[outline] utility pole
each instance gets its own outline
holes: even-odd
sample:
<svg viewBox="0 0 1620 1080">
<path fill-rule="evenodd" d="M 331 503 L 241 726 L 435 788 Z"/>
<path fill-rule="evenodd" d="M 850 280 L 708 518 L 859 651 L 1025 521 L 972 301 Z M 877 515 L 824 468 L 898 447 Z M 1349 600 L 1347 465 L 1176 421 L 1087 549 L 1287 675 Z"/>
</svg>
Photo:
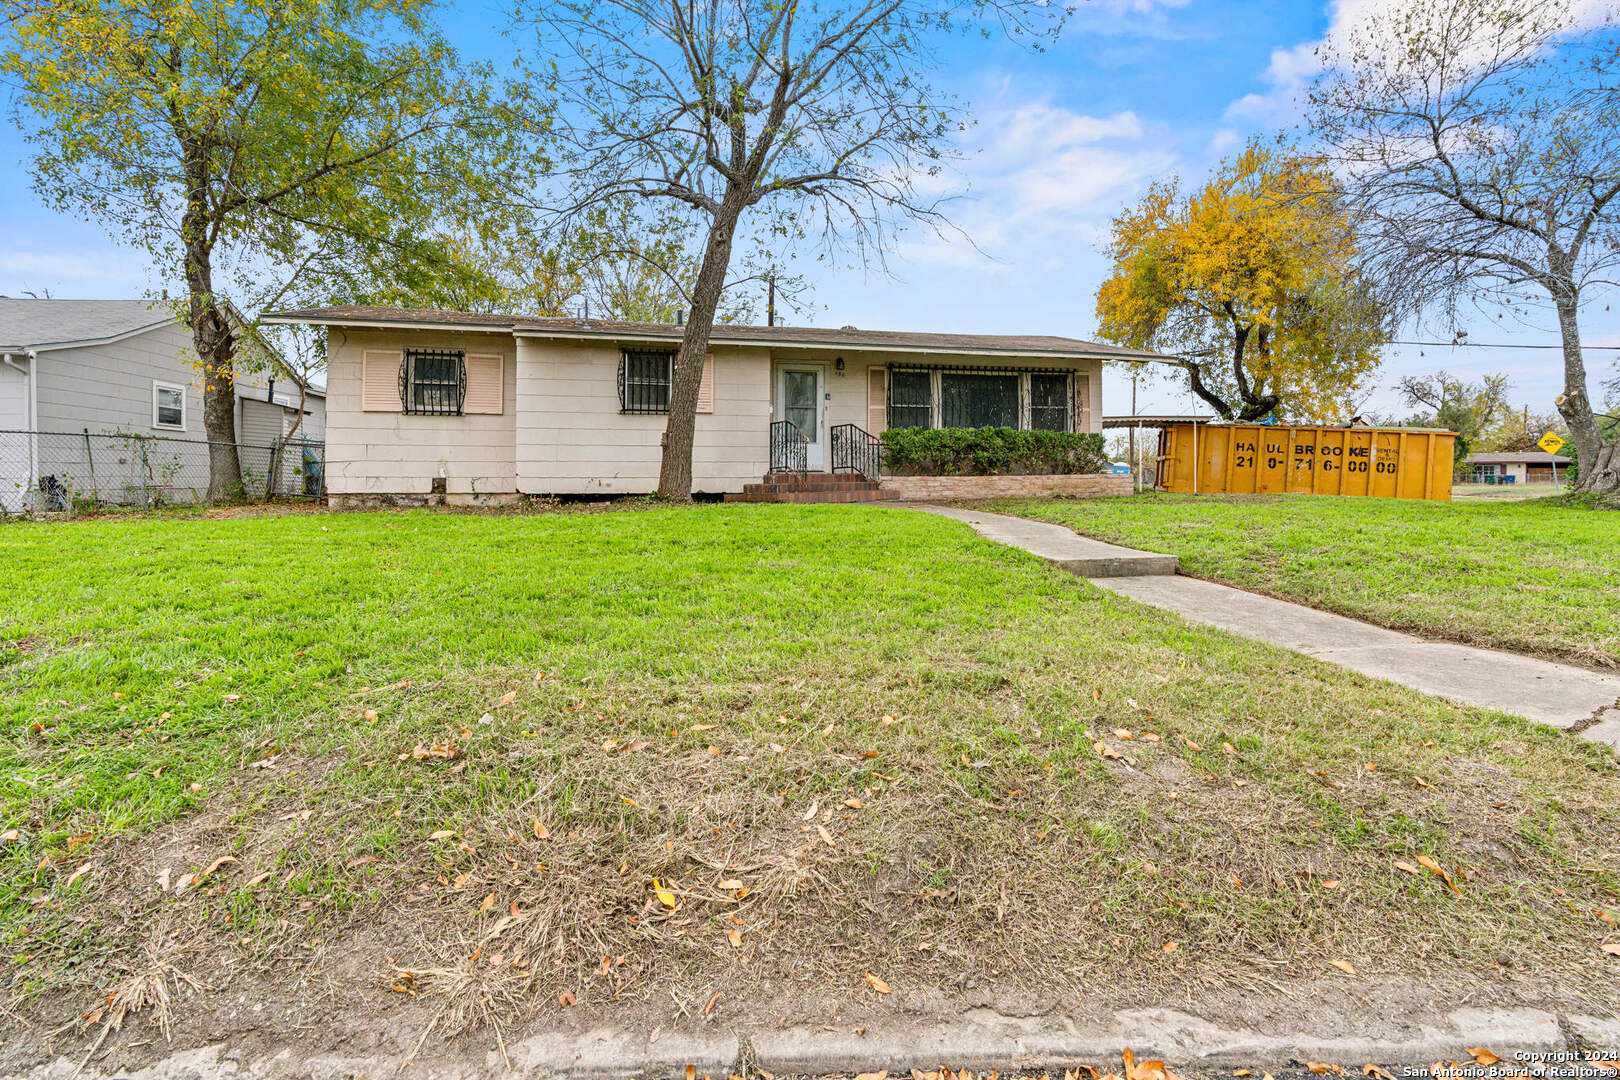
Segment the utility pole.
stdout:
<svg viewBox="0 0 1620 1080">
<path fill-rule="evenodd" d="M 1140 372 L 1140 364 L 1134 364 L 1132 370 L 1132 402 L 1131 406 L 1132 424 L 1130 431 L 1130 445 L 1131 467 L 1135 492 L 1139 494 L 1143 490 L 1138 449 L 1137 399 L 1138 379 Z"/>
<path fill-rule="evenodd" d="M 774 269 L 767 276 L 768 290 L 767 326 L 775 327 L 776 293 L 776 283 Z"/>
</svg>

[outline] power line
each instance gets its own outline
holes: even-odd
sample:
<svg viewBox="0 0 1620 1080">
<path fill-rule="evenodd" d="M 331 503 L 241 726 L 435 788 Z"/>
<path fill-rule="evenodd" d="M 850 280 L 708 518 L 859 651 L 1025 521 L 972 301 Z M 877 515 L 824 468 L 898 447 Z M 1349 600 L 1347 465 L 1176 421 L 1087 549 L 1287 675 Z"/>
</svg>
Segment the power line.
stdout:
<svg viewBox="0 0 1620 1080">
<path fill-rule="evenodd" d="M 1466 341 L 1391 341 L 1386 344 L 1398 345 L 1436 347 L 1473 347 L 1482 348 L 1563 350 L 1563 345 L 1541 344 L 1523 344 L 1489 343 Z M 1582 350 L 1620 350 L 1620 345 L 1581 345 Z"/>
</svg>

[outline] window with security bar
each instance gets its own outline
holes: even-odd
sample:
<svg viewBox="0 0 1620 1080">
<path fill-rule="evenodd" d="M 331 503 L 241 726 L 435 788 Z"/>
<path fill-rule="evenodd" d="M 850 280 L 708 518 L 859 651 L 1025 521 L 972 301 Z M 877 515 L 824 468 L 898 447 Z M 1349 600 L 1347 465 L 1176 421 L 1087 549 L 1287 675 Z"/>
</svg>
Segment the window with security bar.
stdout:
<svg viewBox="0 0 1620 1080">
<path fill-rule="evenodd" d="M 669 409 L 671 377 L 675 353 L 668 351 L 624 350 L 621 355 L 619 374 L 619 387 L 622 412 L 632 414 L 666 414 Z"/>
<path fill-rule="evenodd" d="M 1072 411 L 1070 407 L 1070 378 L 1069 374 L 1032 373 L 1030 377 L 1030 429 L 1036 430 L 1069 431 L 1072 425 Z"/>
<path fill-rule="evenodd" d="M 932 385 L 932 373 L 925 370 L 894 370 L 890 372 L 887 424 L 889 428 L 915 427 L 920 428 L 933 428 Z"/>
<path fill-rule="evenodd" d="M 440 415 L 462 415 L 466 386 L 465 354 L 459 350 L 406 349 L 401 371 L 401 395 L 404 411 L 409 414 Z"/>
</svg>

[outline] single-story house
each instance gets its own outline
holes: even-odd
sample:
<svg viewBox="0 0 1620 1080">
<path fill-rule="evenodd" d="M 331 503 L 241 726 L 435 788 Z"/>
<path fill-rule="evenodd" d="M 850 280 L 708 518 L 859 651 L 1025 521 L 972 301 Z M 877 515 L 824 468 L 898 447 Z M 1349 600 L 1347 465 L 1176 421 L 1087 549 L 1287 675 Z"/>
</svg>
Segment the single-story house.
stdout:
<svg viewBox="0 0 1620 1080">
<path fill-rule="evenodd" d="M 1550 484 L 1554 482 L 1556 469 L 1558 479 L 1562 480 L 1565 471 L 1574 462 L 1570 458 L 1538 450 L 1528 451 L 1475 453 L 1466 456 L 1459 471 L 1459 478 L 1464 482 L 1487 484 Z"/>
<path fill-rule="evenodd" d="M 202 415 L 202 372 L 189 330 L 171 309 L 145 300 L 69 300 L 0 298 L 0 501 L 0 509 L 17 510 L 41 485 L 86 490 L 96 444 L 107 436 L 206 441 Z M 234 382 L 238 444 L 255 449 L 272 446 L 296 428 L 296 438 L 318 442 L 324 435 L 324 389 L 302 380 L 264 340 L 249 334 L 243 350 L 262 350 L 254 370 L 241 372 Z M 130 461 L 119 462 L 109 450 L 102 463 L 95 483 L 102 497 L 117 499 Z M 183 456 L 204 463 L 205 448 Z"/>
<path fill-rule="evenodd" d="M 524 495 L 648 494 L 657 488 L 673 364 L 684 327 L 668 324 L 344 306 L 279 312 L 264 316 L 265 324 L 305 324 L 327 328 L 327 492 L 336 505 L 374 498 L 484 502 Z M 715 326 L 702 376 L 693 457 L 695 493 L 739 493 L 781 465 L 784 449 L 802 453 L 801 466 L 813 474 L 858 471 L 873 438 L 890 426 L 965 427 L 999 425 L 1081 432 L 1101 431 L 1102 362 L 1157 356 L 1064 337 L 922 333 L 722 324 Z"/>
</svg>

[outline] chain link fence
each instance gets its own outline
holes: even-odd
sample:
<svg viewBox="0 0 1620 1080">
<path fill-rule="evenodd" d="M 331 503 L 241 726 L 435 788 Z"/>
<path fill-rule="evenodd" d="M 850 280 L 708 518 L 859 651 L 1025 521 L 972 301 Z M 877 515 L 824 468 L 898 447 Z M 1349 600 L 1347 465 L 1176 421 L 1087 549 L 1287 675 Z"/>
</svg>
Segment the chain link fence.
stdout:
<svg viewBox="0 0 1620 1080">
<path fill-rule="evenodd" d="M 0 513 L 59 511 L 107 506 L 151 506 L 208 502 L 212 443 L 136 433 L 78 434 L 0 430 Z M 229 493 L 230 500 L 263 501 L 279 498 L 317 498 L 324 495 L 324 442 L 294 438 L 269 445 L 238 444 L 241 472 L 239 488 Z"/>
</svg>

